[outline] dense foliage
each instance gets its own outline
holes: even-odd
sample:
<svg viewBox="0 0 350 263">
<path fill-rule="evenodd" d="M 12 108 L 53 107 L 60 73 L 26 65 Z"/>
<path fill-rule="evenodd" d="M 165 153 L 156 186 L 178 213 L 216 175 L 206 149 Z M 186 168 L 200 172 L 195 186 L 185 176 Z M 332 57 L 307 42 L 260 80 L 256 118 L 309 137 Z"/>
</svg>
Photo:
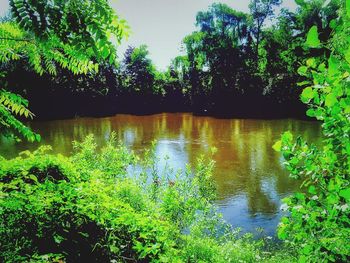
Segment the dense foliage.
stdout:
<svg viewBox="0 0 350 263">
<path fill-rule="evenodd" d="M 295 88 L 301 78 L 297 72 L 305 57 L 327 52 L 325 49 L 314 50 L 306 49 L 303 45 L 306 34 L 316 24 L 321 40 L 327 40 L 332 29 L 328 26 L 330 21 L 336 17 L 336 11 L 339 7 L 341 1 L 335 0 L 324 6 L 322 1 L 315 0 L 305 1 L 297 1 L 298 9 L 294 12 L 284 9 L 277 13 L 277 9 L 281 1 L 271 0 L 251 0 L 249 13 L 239 12 L 224 4 L 218 3 L 212 5 L 205 11 L 198 12 L 196 19 L 197 30 L 183 39 L 184 54 L 175 58 L 166 70 L 158 71 L 150 58 L 146 45 L 128 48 L 123 57 L 118 59 L 118 64 L 108 62 L 99 66 L 100 71 L 97 75 L 92 72 L 85 76 L 81 74 L 74 76 L 67 70 L 59 70 L 56 76 L 44 75 L 42 79 L 26 69 L 26 61 L 19 61 L 14 64 L 7 64 L 6 69 L 9 73 L 6 79 L 9 83 L 9 88 L 29 99 L 37 117 L 48 118 L 100 115 L 110 115 L 123 112 L 144 114 L 162 111 L 189 111 L 214 115 L 264 117 L 305 117 L 305 107 L 299 100 L 300 90 Z M 70 99 L 71 103 L 62 112 L 54 97 Z M 32 87 L 26 86 L 26 79 L 31 79 Z M 20 82 L 16 77 L 19 73 L 25 77 Z M 89 31 L 83 26 L 82 35 Z M 47 103 L 42 102 L 42 97 L 47 98 Z M 90 111 L 91 106 L 95 108 L 94 112 Z M 89 34 L 87 45 L 91 42 Z"/>
<path fill-rule="evenodd" d="M 3 76 L 8 66 L 15 61 L 24 62 L 34 69 L 35 73 L 42 75 L 46 72 L 53 75 L 57 75 L 57 67 L 67 69 L 75 74 L 86 74 L 92 71 L 98 71 L 98 62 L 108 59 L 111 64 L 115 64 L 116 52 L 114 41 L 119 42 L 126 34 L 127 27 L 124 21 L 118 19 L 114 11 L 105 0 L 97 1 L 39 1 L 11 0 L 10 4 L 13 19 L 9 18 L 0 23 L 0 60 L 2 69 L 0 83 L 2 89 L 12 90 Z M 31 131 L 15 118 L 14 113 L 26 116 L 32 115 L 26 108 L 28 103 L 21 96 L 2 91 L 0 103 L 0 128 L 14 131 L 30 140 L 41 138 Z M 23 94 L 24 89 L 18 92 Z"/>
<path fill-rule="evenodd" d="M 2 262 L 38 261 L 99 262 L 229 262 L 253 262 L 257 260 L 275 262 L 287 262 L 294 259 L 285 252 L 262 252 L 264 242 L 251 239 L 249 235 L 239 238 L 231 228 L 223 222 L 211 201 L 214 196 L 214 188 L 211 177 L 213 162 L 202 158 L 198 159 L 196 167 L 174 173 L 170 168 L 160 171 L 156 169 L 156 159 L 152 150 L 148 151 L 142 159 L 130 152 L 122 145 L 116 142 L 113 135 L 104 147 L 98 149 L 92 135 L 80 143 L 74 142 L 74 154 L 70 157 L 49 154 L 50 146 L 43 146 L 34 152 L 24 152 L 14 159 L 10 160 L 2 159 L 0 165 L 1 211 L 0 239 L 2 243 L 0 258 Z"/>
<path fill-rule="evenodd" d="M 15 116 L 31 118 L 35 115 L 28 108 L 28 100 L 10 91 L 24 95 L 32 101 L 39 115 L 56 105 L 60 114 L 94 114 L 85 110 L 87 104 L 94 112 L 100 106 L 102 114 L 122 111 L 147 113 L 161 109 L 172 110 L 190 110 L 201 113 L 265 116 L 273 112 L 287 114 L 286 106 L 296 112 L 300 109 L 298 85 L 304 87 L 301 93 L 301 101 L 308 105 L 307 115 L 322 122 L 324 138 L 321 145 L 312 145 L 288 132 L 274 145 L 275 149 L 282 152 L 286 167 L 295 178 L 303 179 L 302 191 L 286 199 L 284 207 L 290 214 L 281 220 L 278 235 L 290 251 L 269 251 L 265 240 L 254 240 L 248 235 L 241 237 L 222 220 L 213 203 L 215 189 L 211 176 L 214 163 L 199 157 L 196 167 L 175 172 L 167 166 L 162 172 L 156 168 L 157 159 L 152 149 L 147 151 L 144 157 L 136 156 L 115 140 L 114 134 L 103 148 L 99 148 L 91 135 L 84 142 L 74 142 L 74 152 L 71 157 L 49 154 L 50 146 L 43 146 L 33 153 L 26 151 L 10 161 L 0 156 L 0 236 L 1 244 L 0 261 L 5 262 L 63 262 L 130 262 L 294 262 L 346 262 L 350 260 L 349 238 L 350 234 L 350 40 L 350 0 L 340 1 L 297 0 L 299 7 L 295 13 L 283 9 L 278 17 L 274 17 L 274 11 L 280 0 L 251 0 L 249 14 L 238 12 L 223 4 L 214 4 L 206 11 L 198 13 L 196 19 L 197 30 L 184 39 L 186 54 L 175 58 L 166 72 L 159 72 L 152 63 L 146 46 L 130 47 L 121 62 L 116 61 L 116 44 L 126 35 L 127 27 L 124 21 L 120 21 L 106 0 L 38 1 L 10 0 L 12 15 L 0 22 L 0 54 L 1 70 L 0 109 L 0 134 L 19 134 L 31 141 L 40 140 L 39 136 L 21 123 Z M 51 103 L 59 98 L 67 103 L 66 109 L 62 109 L 61 102 Z M 36 87 L 23 87 L 30 80 Z"/>
<path fill-rule="evenodd" d="M 115 63 L 116 53 L 116 48 L 112 41 L 119 43 L 125 35 L 127 27 L 124 21 L 119 19 L 106 0 L 89 1 L 85 0 L 64 1 L 56 0 L 48 2 L 44 1 L 10 0 L 11 11 L 12 15 L 18 26 L 24 30 L 27 35 L 23 36 L 16 36 L 8 35 L 1 38 L 4 40 L 12 40 L 16 43 L 20 40 L 27 42 L 33 40 L 38 41 L 37 45 L 45 45 L 40 53 L 46 59 L 53 60 L 57 59 L 61 66 L 69 66 L 74 73 L 86 72 L 86 68 L 89 69 L 89 61 L 93 58 L 99 60 L 109 59 L 111 64 Z M 62 61 L 58 59 L 69 59 L 69 63 Z"/>
<path fill-rule="evenodd" d="M 304 89 L 301 96 L 302 101 L 308 104 L 309 108 L 307 114 L 322 122 L 324 138 L 322 145 L 315 146 L 306 142 L 301 138 L 297 138 L 295 142 L 291 133 L 285 133 L 280 141 L 275 144 L 276 150 L 281 150 L 286 160 L 286 166 L 293 176 L 304 180 L 302 185 L 306 192 L 296 194 L 285 200 L 286 206 L 290 212 L 290 216 L 282 219 L 279 229 L 279 237 L 287 240 L 297 248 L 302 262 L 348 262 L 350 258 L 350 245 L 349 241 L 350 231 L 350 118 L 350 45 L 349 37 L 350 19 L 350 1 L 347 1 L 339 12 L 339 18 L 331 21 L 332 37 L 327 43 L 321 42 L 316 26 L 311 28 L 305 44 L 314 49 L 327 48 L 330 52 L 329 56 L 312 57 L 298 71 L 308 79 L 301 85 L 308 85 Z"/>
<path fill-rule="evenodd" d="M 10 136 L 14 131 L 14 129 L 20 134 L 30 141 L 40 140 L 40 135 L 36 134 L 14 117 L 13 114 L 22 116 L 24 115 L 27 118 L 32 118 L 33 114 L 27 109 L 28 105 L 28 101 L 24 99 L 20 96 L 6 91 L 4 90 L 0 90 L 0 134 L 6 135 Z"/>
</svg>

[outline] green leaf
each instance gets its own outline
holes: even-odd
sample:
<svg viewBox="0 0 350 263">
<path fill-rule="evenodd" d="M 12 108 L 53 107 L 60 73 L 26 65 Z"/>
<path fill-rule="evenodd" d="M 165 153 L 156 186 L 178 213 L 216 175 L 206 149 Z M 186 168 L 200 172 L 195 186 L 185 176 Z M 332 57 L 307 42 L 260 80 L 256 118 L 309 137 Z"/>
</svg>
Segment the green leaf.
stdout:
<svg viewBox="0 0 350 263">
<path fill-rule="evenodd" d="M 350 200 L 350 188 L 346 188 L 348 189 L 341 190 L 339 193 L 339 197 L 340 196 L 346 199 L 346 200 Z"/>
<path fill-rule="evenodd" d="M 333 194 L 329 194 L 326 199 L 328 204 L 332 205 L 338 203 L 339 201 L 339 197 L 337 195 Z"/>
<path fill-rule="evenodd" d="M 280 227 L 278 230 L 277 234 L 279 239 L 283 240 L 287 238 L 288 236 L 288 235 L 285 230 Z"/>
<path fill-rule="evenodd" d="M 39 134 L 35 134 L 35 138 L 37 142 L 40 142 L 41 140 L 41 135 Z"/>
<path fill-rule="evenodd" d="M 325 100 L 325 104 L 327 107 L 331 107 L 337 103 L 337 99 L 336 95 L 335 95 L 332 93 L 331 93 L 327 95 Z"/>
<path fill-rule="evenodd" d="M 64 237 L 63 237 L 59 235 L 55 235 L 53 236 L 55 243 L 60 244 L 63 240 L 64 242 Z"/>
<path fill-rule="evenodd" d="M 304 194 L 298 192 L 296 193 L 295 194 L 295 198 L 297 198 L 299 200 L 304 200 L 305 198 Z"/>
<path fill-rule="evenodd" d="M 101 54 L 104 60 L 105 59 L 106 59 L 110 53 L 110 52 L 107 46 L 103 46 L 101 53 Z"/>
<path fill-rule="evenodd" d="M 305 103 L 309 102 L 310 100 L 314 98 L 315 94 L 314 89 L 313 91 L 312 87 L 308 87 L 304 89 L 301 95 L 301 100 Z"/>
<path fill-rule="evenodd" d="M 302 253 L 307 255 L 311 253 L 310 252 L 312 251 L 312 246 L 310 245 L 305 245 L 302 249 Z"/>
<path fill-rule="evenodd" d="M 310 117 L 315 117 L 316 115 L 315 114 L 315 110 L 313 109 L 309 109 L 306 111 L 306 115 Z"/>
<path fill-rule="evenodd" d="M 312 48 L 316 48 L 320 47 L 321 42 L 320 41 L 318 37 L 318 31 L 317 26 L 313 26 L 309 31 L 307 37 L 306 44 L 307 46 Z"/>
<path fill-rule="evenodd" d="M 272 147 L 275 151 L 280 152 L 281 151 L 282 143 L 280 139 L 279 141 L 275 142 L 273 146 Z"/>
<path fill-rule="evenodd" d="M 334 19 L 331 20 L 329 25 L 331 29 L 335 29 L 337 25 L 337 21 Z"/>
<path fill-rule="evenodd" d="M 293 134 L 289 131 L 285 132 L 282 136 L 282 140 L 285 142 L 291 142 L 293 139 Z"/>
<path fill-rule="evenodd" d="M 346 0 L 346 8 L 347 16 L 350 17 L 350 0 Z"/>
<path fill-rule="evenodd" d="M 347 114 L 349 114 L 350 112 L 350 105 L 346 105 L 345 108 L 344 112 Z"/>
<path fill-rule="evenodd" d="M 348 63 L 350 64 L 350 47 L 349 47 L 346 52 L 345 54 L 345 58 Z"/>
<path fill-rule="evenodd" d="M 316 191 L 316 187 L 312 185 L 311 185 L 308 190 L 309 193 L 312 194 L 316 194 L 317 192 Z"/>
<path fill-rule="evenodd" d="M 307 76 L 307 73 L 306 75 L 308 68 L 306 66 L 302 66 L 298 68 L 298 74 L 302 76 Z"/>
<path fill-rule="evenodd" d="M 301 81 L 303 82 L 298 82 L 297 85 L 300 86 L 310 85 L 310 82 L 308 81 Z"/>
<path fill-rule="evenodd" d="M 115 56 L 113 54 L 112 52 L 109 58 L 109 62 L 112 66 L 115 62 Z"/>
<path fill-rule="evenodd" d="M 339 73 L 339 63 L 338 59 L 333 56 L 330 56 L 329 60 L 328 61 L 328 72 L 330 76 L 333 76 Z"/>
<path fill-rule="evenodd" d="M 35 175 L 31 174 L 29 174 L 29 178 L 35 182 L 37 183 L 38 181 L 37 177 Z"/>
<path fill-rule="evenodd" d="M 317 66 L 315 58 L 311 58 L 306 61 L 307 67 L 316 68 Z"/>
</svg>

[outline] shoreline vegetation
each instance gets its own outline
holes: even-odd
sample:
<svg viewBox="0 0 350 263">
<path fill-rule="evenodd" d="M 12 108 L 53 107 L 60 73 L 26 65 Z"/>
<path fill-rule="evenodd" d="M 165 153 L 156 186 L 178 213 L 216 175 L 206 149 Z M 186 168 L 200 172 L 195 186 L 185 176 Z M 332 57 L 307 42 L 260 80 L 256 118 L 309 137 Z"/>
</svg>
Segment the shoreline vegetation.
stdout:
<svg viewBox="0 0 350 263">
<path fill-rule="evenodd" d="M 107 0 L 28 1 L 24 0 L 9 0 L 11 13 L 0 20 L 0 84 L 0 132 L 7 136 L 40 142 L 41 138 L 17 118 L 34 118 L 34 113 L 41 116 L 85 115 L 90 110 L 95 113 L 113 111 L 114 100 L 118 98 L 122 108 L 151 113 L 161 100 L 170 110 L 188 106 L 193 112 L 206 112 L 218 115 L 226 114 L 229 107 L 235 114 L 254 115 L 272 113 L 285 114 L 284 109 L 298 115 L 303 107 L 299 100 L 307 106 L 306 115 L 322 122 L 323 139 L 320 146 L 315 146 L 300 137 L 296 138 L 288 131 L 271 147 L 282 154 L 285 166 L 293 178 L 303 180 L 302 190 L 285 199 L 283 208 L 290 213 L 281 220 L 277 233 L 281 243 L 271 244 L 268 239 L 255 240 L 248 234 L 241 237 L 221 218 L 212 202 L 215 195 L 215 187 L 211 179 L 214 163 L 211 157 L 198 157 L 196 165 L 170 177 L 166 170 L 161 174 L 155 167 L 154 149 L 148 149 L 146 156 L 141 158 L 130 152 L 112 135 L 99 152 L 93 134 L 81 142 L 73 142 L 74 153 L 69 157 L 50 154 L 51 146 L 42 146 L 34 152 L 25 151 L 13 159 L 0 158 L 0 261 L 7 262 L 278 262 L 349 262 L 350 258 L 350 62 L 350 0 L 319 1 L 315 0 L 297 0 L 298 8 L 294 13 L 284 9 L 276 18 L 273 11 L 282 3 L 278 0 L 251 0 L 248 14 L 236 11 L 224 4 L 212 4 L 207 11 L 198 12 L 196 19 L 197 30 L 183 39 L 186 55 L 175 58 L 166 72 L 158 71 L 150 59 L 146 46 L 130 47 L 121 62 L 116 56 L 116 48 L 129 32 L 128 23 L 118 17 Z M 127 176 L 127 169 L 136 166 L 143 167 L 131 176 Z M 276 21 L 269 26 L 265 23 L 270 19 Z"/>
<path fill-rule="evenodd" d="M 282 246 L 277 246 L 270 238 L 256 239 L 250 234 L 242 235 L 223 220 L 214 205 L 215 189 L 211 176 L 214 163 L 211 158 L 199 157 L 195 166 L 172 175 L 170 167 L 162 171 L 157 170 L 156 164 L 159 160 L 155 156 L 154 148 L 147 151 L 143 159 L 135 155 L 115 140 L 115 134 L 112 134 L 108 142 L 98 151 L 93 135 L 89 136 L 82 142 L 73 142 L 74 152 L 70 157 L 50 154 L 50 146 L 44 146 L 33 152 L 26 151 L 14 159 L 1 161 L 0 170 L 3 197 L 6 201 L 2 205 L 3 216 L 1 237 L 4 243 L 1 256 L 7 262 L 30 261 L 57 262 L 61 260 L 69 262 L 83 261 L 96 262 L 158 262 L 239 262 L 291 262 L 295 260 L 295 256 Z"/>
<path fill-rule="evenodd" d="M 207 10 L 199 11 L 194 19 L 196 30 L 183 38 L 182 44 L 183 55 L 175 57 L 166 69 L 159 71 L 151 59 L 147 45 L 129 46 L 122 57 L 115 57 L 115 53 L 108 53 L 107 49 L 102 50 L 110 61 L 103 60 L 98 62 L 94 50 L 92 53 L 94 70 L 85 70 L 83 65 L 73 62 L 79 66 L 70 69 L 68 61 L 58 61 L 63 67 L 51 67 L 47 70 L 43 69 L 39 58 L 20 56 L 10 60 L 6 58 L 11 56 L 11 52 L 5 57 L 5 63 L 1 63 L 1 71 L 6 73 L 3 79 L 9 91 L 19 94 L 28 99 L 31 111 L 40 119 L 50 119 L 80 116 L 105 116 L 119 113 L 146 114 L 167 111 L 171 112 L 182 111 L 226 117 L 280 118 L 285 117 L 305 118 L 306 105 L 299 100 L 302 89 L 296 84 L 305 80 L 299 69 L 304 62 L 305 58 L 330 53 L 326 47 L 308 49 L 304 44 L 308 32 L 313 25 L 317 25 L 320 39 L 326 42 L 332 31 L 330 21 L 336 18 L 340 4 L 338 0 L 332 1 L 323 7 L 322 1 L 300 1 L 298 9 L 293 12 L 283 8 L 278 14 L 276 10 L 281 4 L 281 0 L 253 0 L 249 6 L 249 13 L 239 12 L 222 3 L 213 3 Z M 94 26 L 90 25 L 86 32 L 82 30 L 82 35 L 96 36 L 102 32 L 89 32 Z M 11 22 L 11 17 L 4 17 L 4 25 Z M 128 29 L 123 23 L 123 33 Z"/>
</svg>

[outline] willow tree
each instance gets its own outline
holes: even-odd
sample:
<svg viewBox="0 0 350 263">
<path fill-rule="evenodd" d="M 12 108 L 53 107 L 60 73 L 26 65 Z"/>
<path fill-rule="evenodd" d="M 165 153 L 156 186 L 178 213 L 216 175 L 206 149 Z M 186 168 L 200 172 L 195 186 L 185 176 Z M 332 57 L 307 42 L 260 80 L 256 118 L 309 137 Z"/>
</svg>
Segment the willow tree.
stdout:
<svg viewBox="0 0 350 263">
<path fill-rule="evenodd" d="M 58 67 L 66 68 L 76 74 L 85 74 L 91 71 L 97 72 L 99 63 L 106 60 L 113 64 L 116 58 L 116 48 L 122 38 L 128 34 L 128 27 L 125 21 L 118 18 L 117 14 L 109 5 L 107 0 L 69 0 L 65 1 L 57 0 L 48 1 L 10 0 L 10 9 L 12 17 L 9 21 L 0 23 L 0 63 L 7 63 L 25 58 L 35 71 L 41 75 L 45 72 L 55 75 Z M 8 135 L 20 135 L 31 141 L 40 140 L 40 136 L 33 132 L 15 117 L 19 115 L 29 118 L 35 116 L 28 109 L 28 101 L 17 95 L 6 91 L 6 83 L 0 79 L 1 88 L 0 93 L 0 133 Z"/>
</svg>

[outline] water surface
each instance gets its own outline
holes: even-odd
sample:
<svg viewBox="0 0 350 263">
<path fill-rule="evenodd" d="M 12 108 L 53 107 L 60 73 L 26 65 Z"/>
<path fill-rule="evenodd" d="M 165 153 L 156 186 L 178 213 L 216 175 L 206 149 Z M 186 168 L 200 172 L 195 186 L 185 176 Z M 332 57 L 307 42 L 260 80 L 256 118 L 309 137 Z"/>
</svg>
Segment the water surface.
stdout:
<svg viewBox="0 0 350 263">
<path fill-rule="evenodd" d="M 33 122 L 29 125 L 42 136 L 42 144 L 51 144 L 55 152 L 69 155 L 72 150 L 71 140 L 81 140 L 90 133 L 94 134 L 99 144 L 108 138 L 112 131 L 116 132 L 119 138 L 131 149 L 140 154 L 144 149 L 150 147 L 152 141 L 157 140 L 156 151 L 158 157 L 162 159 L 168 155 L 170 165 L 175 168 L 183 168 L 186 163 L 193 165 L 200 154 L 209 154 L 211 147 L 216 147 L 219 151 L 213 156 L 216 163 L 213 179 L 217 185 L 218 193 L 217 203 L 225 219 L 236 227 L 240 227 L 245 231 L 254 232 L 256 228 L 264 228 L 267 235 L 274 235 L 281 214 L 279 210 L 282 198 L 299 189 L 299 182 L 289 178 L 287 173 L 283 167 L 283 159 L 271 147 L 283 131 L 290 130 L 295 134 L 302 135 L 306 140 L 316 141 L 321 135 L 320 124 L 312 122 L 288 119 L 278 120 L 222 119 L 217 119 L 210 117 L 199 117 L 186 113 L 170 114 L 166 113 L 148 116 L 118 115 L 113 117 L 101 118 L 80 118 L 76 119 L 41 122 Z M 28 143 L 24 142 L 16 144 L 3 138 L 0 142 L 0 155 L 10 158 L 27 149 L 33 150 L 38 147 L 38 143 Z"/>
</svg>

